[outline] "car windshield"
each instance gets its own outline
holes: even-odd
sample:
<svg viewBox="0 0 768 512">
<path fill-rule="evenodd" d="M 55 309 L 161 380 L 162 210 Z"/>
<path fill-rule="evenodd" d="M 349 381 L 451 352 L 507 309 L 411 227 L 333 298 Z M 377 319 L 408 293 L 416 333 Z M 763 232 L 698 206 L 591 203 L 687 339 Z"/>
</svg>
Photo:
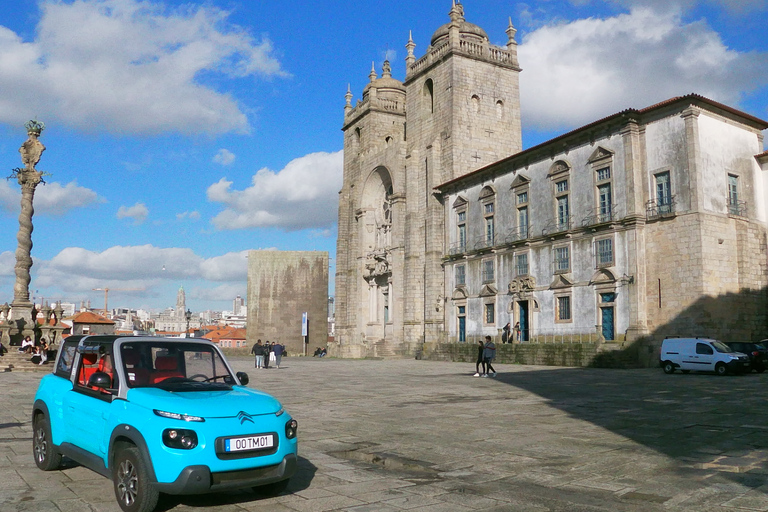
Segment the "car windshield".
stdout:
<svg viewBox="0 0 768 512">
<path fill-rule="evenodd" d="M 156 342 L 148 341 L 126 343 L 121 346 L 121 356 L 127 384 L 130 388 L 147 387 L 159 388 L 170 391 L 204 391 L 228 389 L 236 382 L 216 349 L 206 343 L 178 342 L 165 340 Z"/>
<path fill-rule="evenodd" d="M 712 341 L 712 345 L 718 352 L 723 353 L 730 353 L 735 352 L 733 349 L 723 343 L 719 341 Z"/>
</svg>

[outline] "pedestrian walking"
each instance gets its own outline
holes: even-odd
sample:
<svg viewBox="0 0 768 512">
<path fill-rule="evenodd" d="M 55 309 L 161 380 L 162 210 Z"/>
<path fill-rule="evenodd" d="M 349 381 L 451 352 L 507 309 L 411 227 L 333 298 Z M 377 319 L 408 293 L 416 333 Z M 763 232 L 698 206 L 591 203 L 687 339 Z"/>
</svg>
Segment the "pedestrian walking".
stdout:
<svg viewBox="0 0 768 512">
<path fill-rule="evenodd" d="M 272 348 L 272 352 L 275 358 L 275 368 L 279 369 L 282 356 L 286 348 L 280 343 L 275 343 Z"/>
<path fill-rule="evenodd" d="M 492 365 L 492 362 L 496 355 L 496 349 L 495 345 L 492 341 L 491 336 L 485 336 L 486 341 L 483 352 L 485 369 L 485 373 L 482 377 L 496 377 L 496 372 Z"/>
<path fill-rule="evenodd" d="M 270 359 L 271 353 L 271 348 L 270 343 L 267 339 L 264 346 L 264 364 L 263 368 L 268 370 L 269 366 Z"/>
<path fill-rule="evenodd" d="M 276 356 L 274 351 L 276 343 L 272 342 L 270 346 L 269 361 L 270 365 L 276 366 Z"/>
<path fill-rule="evenodd" d="M 263 368 L 264 362 L 264 348 L 262 344 L 261 339 L 258 339 L 256 344 L 252 348 L 251 353 L 255 355 L 255 368 L 259 369 Z"/>
<path fill-rule="evenodd" d="M 484 344 L 482 340 L 478 340 L 478 350 L 476 364 L 476 372 L 473 377 L 480 377 L 485 375 L 484 348 Z M 480 369 L 481 364 L 482 366 L 482 373 Z"/>
<path fill-rule="evenodd" d="M 503 327 L 502 342 L 503 343 L 508 343 L 512 341 L 511 338 L 511 326 L 509 322 Z"/>
</svg>

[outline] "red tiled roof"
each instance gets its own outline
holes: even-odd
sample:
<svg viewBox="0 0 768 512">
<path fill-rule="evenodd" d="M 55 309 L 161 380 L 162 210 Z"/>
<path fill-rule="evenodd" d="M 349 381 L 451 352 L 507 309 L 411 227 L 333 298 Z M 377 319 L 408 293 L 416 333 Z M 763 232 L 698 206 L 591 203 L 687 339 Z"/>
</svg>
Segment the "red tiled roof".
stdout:
<svg viewBox="0 0 768 512">
<path fill-rule="evenodd" d="M 114 325 L 115 322 L 93 312 L 86 311 L 78 313 L 71 317 L 67 319 L 73 322 L 73 324 L 103 324 Z"/>
<path fill-rule="evenodd" d="M 436 191 L 443 192 L 445 188 L 469 178 L 481 175 L 493 168 L 515 160 L 522 159 L 550 146 L 555 147 L 557 143 L 580 133 L 588 133 L 591 129 L 604 123 L 618 119 L 647 115 L 653 112 L 676 103 L 704 105 L 710 107 L 710 110 L 720 110 L 753 124 L 761 130 L 768 129 L 768 122 L 751 115 L 705 97 L 694 93 L 685 96 L 675 97 L 669 99 L 642 109 L 630 108 L 603 118 L 532 147 L 459 177 L 434 187 Z"/>
</svg>

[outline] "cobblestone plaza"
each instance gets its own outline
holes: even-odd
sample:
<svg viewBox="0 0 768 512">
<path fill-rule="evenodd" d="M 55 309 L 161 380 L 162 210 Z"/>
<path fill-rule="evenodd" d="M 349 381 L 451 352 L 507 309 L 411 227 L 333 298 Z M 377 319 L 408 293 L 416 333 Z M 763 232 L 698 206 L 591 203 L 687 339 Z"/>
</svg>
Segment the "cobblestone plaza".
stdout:
<svg viewBox="0 0 768 512">
<path fill-rule="evenodd" d="M 235 369 L 250 372 L 252 385 L 276 395 L 300 423 L 300 470 L 284 495 L 268 499 L 248 491 L 204 496 L 162 497 L 159 510 L 264 511 L 471 511 L 637 511 L 676 510 L 707 511 L 768 510 L 768 413 L 763 405 L 768 397 L 768 374 L 724 378 L 711 375 L 664 375 L 660 369 L 616 370 L 498 365 L 497 379 L 472 378 L 474 365 L 410 360 L 385 361 L 288 358 L 281 370 L 254 371 L 250 360 L 234 360 Z M 62 471 L 43 473 L 32 460 L 30 410 L 40 373 L 0 373 L 0 511 L 118 511 L 110 481 L 88 470 L 71 465 Z"/>
</svg>

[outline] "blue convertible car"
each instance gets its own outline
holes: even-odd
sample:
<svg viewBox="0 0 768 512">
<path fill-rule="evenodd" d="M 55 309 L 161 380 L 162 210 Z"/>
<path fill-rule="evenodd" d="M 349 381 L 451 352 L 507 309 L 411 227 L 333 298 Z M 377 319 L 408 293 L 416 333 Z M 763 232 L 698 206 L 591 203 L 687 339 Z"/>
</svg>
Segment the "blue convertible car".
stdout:
<svg viewBox="0 0 768 512">
<path fill-rule="evenodd" d="M 272 396 L 246 387 L 249 378 L 243 371 L 235 374 L 217 347 L 208 340 L 113 336 L 71 336 L 64 341 L 59 351 L 53 373 L 43 377 L 36 395 L 33 410 L 33 448 L 36 465 L 46 471 L 58 469 L 63 455 L 111 479 L 119 506 L 126 512 L 150 512 L 155 508 L 159 494 L 198 494 L 253 486 L 266 493 L 278 493 L 284 489 L 297 467 L 297 423 Z"/>
</svg>

